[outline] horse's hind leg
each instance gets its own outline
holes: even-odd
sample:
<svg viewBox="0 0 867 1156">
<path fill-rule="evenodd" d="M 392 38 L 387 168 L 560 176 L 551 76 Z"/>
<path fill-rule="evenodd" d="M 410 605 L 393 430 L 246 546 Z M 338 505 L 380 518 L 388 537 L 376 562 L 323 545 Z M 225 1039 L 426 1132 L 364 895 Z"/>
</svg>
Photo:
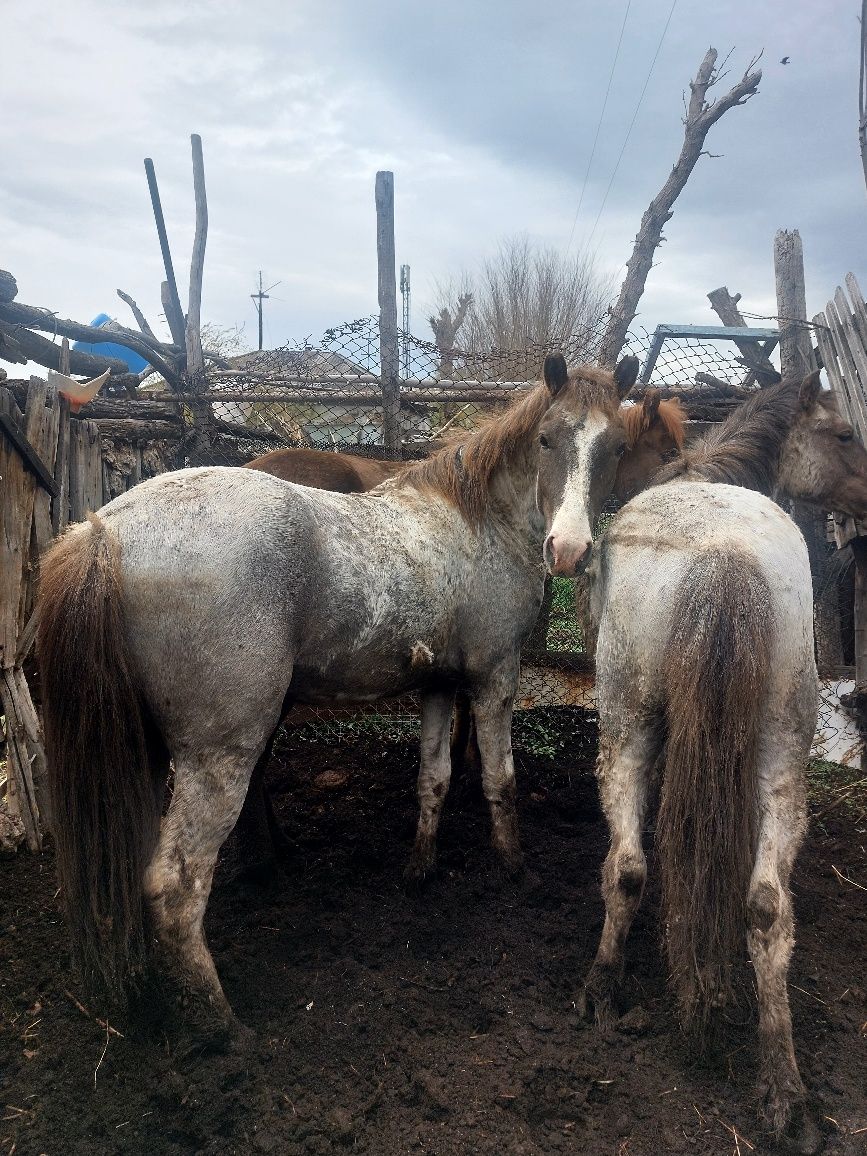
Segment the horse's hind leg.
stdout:
<svg viewBox="0 0 867 1156">
<path fill-rule="evenodd" d="M 628 737 L 615 739 L 603 729 L 596 771 L 602 806 L 608 823 L 611 843 L 602 871 L 602 890 L 606 913 L 602 935 L 595 959 L 587 976 L 579 1003 L 585 1016 L 593 1015 L 598 1027 L 608 1029 L 613 1021 L 615 1000 L 623 974 L 625 944 L 631 925 L 640 903 L 647 874 L 647 866 L 642 841 L 647 805 L 649 779 L 658 751 L 659 741 L 654 725 L 634 722 L 627 732 Z"/>
<path fill-rule="evenodd" d="M 747 943 L 758 990 L 760 1059 L 759 1092 L 762 1113 L 778 1137 L 785 1133 L 798 1151 L 814 1152 L 819 1141 L 818 1131 L 805 1112 L 806 1093 L 795 1059 L 787 984 L 787 974 L 794 941 L 794 926 L 789 882 L 792 866 L 804 833 L 806 822 L 805 782 L 798 757 L 784 763 L 778 754 L 759 765 L 760 821 L 756 857 L 747 899 Z"/>
<path fill-rule="evenodd" d="M 436 836 L 443 803 L 449 787 L 451 772 L 450 741 L 450 727 L 454 702 L 454 690 L 426 693 L 422 699 L 420 771 L 418 781 L 419 818 L 413 851 L 404 873 L 405 882 L 410 886 L 420 886 L 433 869 L 436 855 Z"/>
<path fill-rule="evenodd" d="M 496 673 L 494 677 L 475 693 L 473 703 L 477 734 L 482 763 L 483 789 L 489 806 L 492 826 L 491 837 L 492 844 L 509 874 L 516 875 L 523 869 L 523 855 L 520 844 L 516 807 L 516 781 L 511 741 L 511 725 L 513 704 L 518 682 L 518 669 L 510 665 Z"/>
<path fill-rule="evenodd" d="M 254 768 L 247 793 L 234 831 L 235 853 L 238 861 L 232 879 L 248 882 L 265 882 L 276 876 L 278 859 L 288 851 L 289 843 L 281 829 L 265 784 L 265 774 L 270 760 L 277 730 L 269 739 Z"/>
<path fill-rule="evenodd" d="M 235 825 L 258 754 L 219 749 L 210 751 L 180 752 L 175 756 L 175 785 L 169 810 L 164 820 L 158 847 L 145 876 L 145 893 L 150 905 L 156 939 L 155 961 L 162 974 L 154 978 L 166 980 L 178 993 L 186 1022 L 196 1035 L 219 1043 L 239 1031 L 221 986 L 203 931 L 203 919 L 219 848 Z"/>
</svg>

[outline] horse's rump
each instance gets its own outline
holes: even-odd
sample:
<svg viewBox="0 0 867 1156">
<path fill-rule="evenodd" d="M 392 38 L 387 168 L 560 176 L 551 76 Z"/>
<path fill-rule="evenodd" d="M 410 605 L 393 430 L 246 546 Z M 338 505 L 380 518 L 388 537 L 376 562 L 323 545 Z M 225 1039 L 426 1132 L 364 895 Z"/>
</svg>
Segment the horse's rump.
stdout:
<svg viewBox="0 0 867 1156">
<path fill-rule="evenodd" d="M 682 1020 L 705 1023 L 712 1006 L 731 997 L 731 961 L 743 951 L 748 887 L 753 864 L 757 799 L 757 756 L 761 722 L 769 685 L 774 624 L 773 601 L 768 582 L 753 558 L 733 550 L 706 549 L 689 564 L 674 595 L 670 633 L 662 664 L 665 728 L 664 771 L 657 835 L 663 894 L 664 936 Z"/>
</svg>

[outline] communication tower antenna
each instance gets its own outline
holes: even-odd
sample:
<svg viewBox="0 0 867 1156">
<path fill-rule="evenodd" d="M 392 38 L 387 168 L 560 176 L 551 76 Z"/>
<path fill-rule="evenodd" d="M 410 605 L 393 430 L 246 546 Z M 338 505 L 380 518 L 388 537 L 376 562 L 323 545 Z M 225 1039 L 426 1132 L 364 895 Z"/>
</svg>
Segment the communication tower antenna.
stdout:
<svg viewBox="0 0 867 1156">
<path fill-rule="evenodd" d="M 410 378 L 410 362 L 409 339 L 411 320 L 411 302 L 410 269 L 409 264 L 402 264 L 400 268 L 400 289 L 402 297 L 402 325 L 403 335 L 402 342 L 403 378 Z"/>
</svg>

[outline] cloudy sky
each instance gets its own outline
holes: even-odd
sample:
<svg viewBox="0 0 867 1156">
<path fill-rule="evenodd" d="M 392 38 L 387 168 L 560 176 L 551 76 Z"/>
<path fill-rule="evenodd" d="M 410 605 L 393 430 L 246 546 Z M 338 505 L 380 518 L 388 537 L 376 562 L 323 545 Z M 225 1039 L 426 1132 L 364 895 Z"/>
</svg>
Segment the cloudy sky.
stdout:
<svg viewBox="0 0 867 1156">
<path fill-rule="evenodd" d="M 764 48 L 759 96 L 725 115 L 706 142 L 719 159 L 702 158 L 678 204 L 640 307 L 640 322 L 715 322 L 704 294 L 722 283 L 743 294 L 745 309 L 774 313 L 772 242 L 777 227 L 800 228 L 806 254 L 808 309 L 817 311 L 849 269 L 866 276 L 867 201 L 857 145 L 858 0 L 677 0 L 640 107 L 639 98 L 672 8 L 671 0 L 436 0 L 257 0 L 150 0 L 142 5 L 105 0 L 46 0 L 37 20 L 27 5 L 4 3 L 0 10 L 4 49 L 0 81 L 0 265 L 16 274 L 20 299 L 83 321 L 104 310 L 129 321 L 114 289 L 130 292 L 153 320 L 158 319 L 161 262 L 141 161 L 154 158 L 184 300 L 193 224 L 189 133 L 203 136 L 210 215 L 203 315 L 219 325 L 243 325 L 250 343 L 256 338 L 252 293 L 257 269 L 278 286 L 266 308 L 266 346 L 304 337 L 376 310 L 374 175 L 383 167 L 395 172 L 397 259 L 412 265 L 414 330 L 424 337 L 433 284 L 492 255 L 501 237 L 520 233 L 564 249 L 569 240 L 621 28 L 622 43 L 572 245 L 591 243 L 603 270 L 619 282 L 644 208 L 662 184 L 681 146 L 682 93 L 709 46 L 733 52 L 723 90 L 739 78 L 753 54 Z M 610 179 L 637 107 L 637 117 L 616 176 Z"/>
</svg>

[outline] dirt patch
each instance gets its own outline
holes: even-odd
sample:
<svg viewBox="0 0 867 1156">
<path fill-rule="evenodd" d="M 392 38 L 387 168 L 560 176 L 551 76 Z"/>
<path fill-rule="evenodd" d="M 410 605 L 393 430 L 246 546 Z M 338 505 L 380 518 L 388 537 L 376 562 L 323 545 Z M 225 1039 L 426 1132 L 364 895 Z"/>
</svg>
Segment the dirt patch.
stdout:
<svg viewBox="0 0 867 1156">
<path fill-rule="evenodd" d="M 597 880 L 607 841 L 590 770 L 590 742 L 584 733 L 553 761 L 522 757 L 519 810 L 530 873 L 519 887 L 500 880 L 487 845 L 487 814 L 473 782 L 460 782 L 449 797 L 441 832 L 440 875 L 421 899 L 405 896 L 399 880 L 415 826 L 415 745 L 366 739 L 349 746 L 286 745 L 271 771 L 276 803 L 295 847 L 278 884 L 264 891 L 234 888 L 218 877 L 209 910 L 208 934 L 229 1000 L 258 1038 L 247 1055 L 174 1054 L 165 1040 L 135 1041 L 110 1034 L 71 1001 L 85 1003 L 69 967 L 50 853 L 38 862 L 25 856 L 0 864 L 0 1153 L 280 1153 L 288 1156 L 342 1152 L 451 1154 L 456 1153 L 717 1154 L 768 1150 L 752 1110 L 756 1030 L 748 1012 L 731 1028 L 716 1060 L 698 1062 L 676 1030 L 657 943 L 657 894 L 652 883 L 630 941 L 622 1020 L 610 1041 L 580 1023 L 571 1001 L 595 951 L 603 915 Z M 800 1067 L 827 1129 L 827 1152 L 846 1155 L 867 1152 L 867 980 L 867 895 L 834 874 L 865 883 L 865 833 L 837 809 L 813 827 L 794 876 L 799 933 L 790 981 Z"/>
</svg>

